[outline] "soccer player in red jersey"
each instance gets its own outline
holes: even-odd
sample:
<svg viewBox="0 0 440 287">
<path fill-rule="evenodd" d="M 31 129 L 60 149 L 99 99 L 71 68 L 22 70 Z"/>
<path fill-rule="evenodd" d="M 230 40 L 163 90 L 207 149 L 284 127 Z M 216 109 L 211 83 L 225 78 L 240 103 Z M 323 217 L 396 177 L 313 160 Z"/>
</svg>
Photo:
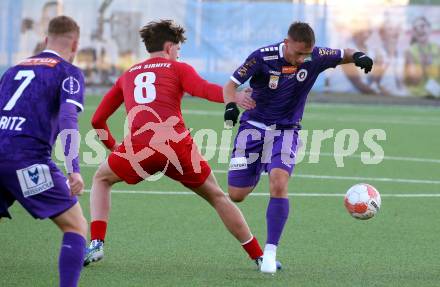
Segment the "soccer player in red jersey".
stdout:
<svg viewBox="0 0 440 287">
<path fill-rule="evenodd" d="M 214 102 L 223 103 L 222 87 L 208 82 L 201 78 L 191 66 L 177 61 L 181 43 L 185 42 L 184 29 L 167 20 L 151 22 L 140 30 L 140 34 L 150 56 L 146 61 L 136 64 L 122 75 L 111 89 L 104 97 L 93 116 L 92 123 L 102 141 L 112 152 L 106 161 L 101 164 L 94 177 L 91 194 L 91 242 L 84 263 L 86 265 L 103 257 L 103 247 L 110 208 L 110 191 L 113 184 L 123 181 L 129 184 L 135 184 L 158 172 L 162 172 L 167 176 L 181 183 L 209 202 L 216 210 L 226 227 L 241 244 L 250 257 L 258 263 L 263 253 L 256 239 L 252 234 L 241 212 L 223 192 L 219 186 L 208 164 L 199 153 L 184 123 L 181 112 L 181 100 L 185 92 Z M 109 130 L 106 121 L 124 102 L 128 116 L 130 134 L 126 136 L 123 143 L 118 145 Z M 244 93 L 235 93 L 235 101 L 244 108 L 253 108 L 255 103 Z"/>
</svg>

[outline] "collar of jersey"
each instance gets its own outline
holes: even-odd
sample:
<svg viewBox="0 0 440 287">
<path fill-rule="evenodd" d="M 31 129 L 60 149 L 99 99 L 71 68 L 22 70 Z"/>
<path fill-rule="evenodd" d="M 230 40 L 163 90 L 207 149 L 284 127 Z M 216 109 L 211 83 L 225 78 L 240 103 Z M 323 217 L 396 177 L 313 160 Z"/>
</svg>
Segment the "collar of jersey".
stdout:
<svg viewBox="0 0 440 287">
<path fill-rule="evenodd" d="M 50 53 L 54 54 L 59 57 L 62 57 L 55 51 L 50 49 L 46 49 L 41 52 L 43 53 Z"/>
<path fill-rule="evenodd" d="M 284 59 L 283 46 L 284 48 L 285 44 L 286 43 L 282 42 L 279 44 L 279 48 L 278 46 L 279 55 L 280 59 Z"/>
</svg>

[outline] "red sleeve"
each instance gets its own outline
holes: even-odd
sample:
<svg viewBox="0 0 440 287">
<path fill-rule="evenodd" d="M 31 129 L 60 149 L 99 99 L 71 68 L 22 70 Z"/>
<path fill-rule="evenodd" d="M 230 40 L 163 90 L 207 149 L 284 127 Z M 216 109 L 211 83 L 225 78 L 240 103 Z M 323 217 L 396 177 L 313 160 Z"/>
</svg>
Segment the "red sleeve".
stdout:
<svg viewBox="0 0 440 287">
<path fill-rule="evenodd" d="M 91 124 L 96 131 L 100 139 L 109 150 L 113 149 L 116 143 L 116 142 L 109 129 L 107 123 L 108 118 L 113 114 L 124 101 L 123 96 L 122 90 L 118 80 L 115 84 L 110 90 L 103 98 L 101 102 L 97 108 L 92 118 Z"/>
<path fill-rule="evenodd" d="M 179 74 L 183 90 L 193 96 L 203 98 L 213 102 L 224 103 L 222 87 L 216 84 L 211 83 L 207 81 L 200 77 L 193 67 L 189 65 L 184 63 L 180 63 L 178 67 L 179 71 Z"/>
</svg>

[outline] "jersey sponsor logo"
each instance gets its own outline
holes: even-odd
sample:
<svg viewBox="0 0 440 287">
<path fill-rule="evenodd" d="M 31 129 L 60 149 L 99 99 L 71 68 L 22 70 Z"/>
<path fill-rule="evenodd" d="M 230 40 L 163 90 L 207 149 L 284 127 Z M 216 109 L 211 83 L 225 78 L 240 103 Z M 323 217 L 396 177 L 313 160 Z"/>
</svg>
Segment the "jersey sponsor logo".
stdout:
<svg viewBox="0 0 440 287">
<path fill-rule="evenodd" d="M 247 161 L 246 157 L 238 157 L 236 158 L 231 158 L 231 160 L 229 166 L 229 170 L 240 170 L 247 169 Z"/>
<path fill-rule="evenodd" d="M 299 82 L 303 82 L 306 78 L 308 74 L 308 71 L 306 69 L 303 69 L 299 70 L 296 76 L 296 77 Z"/>
<path fill-rule="evenodd" d="M 143 65 L 137 65 L 132 67 L 127 71 L 131 72 L 136 71 L 142 69 L 160 68 L 169 68 L 171 67 L 171 63 L 155 63 L 151 64 L 146 64 L 142 66 Z"/>
<path fill-rule="evenodd" d="M 55 67 L 60 61 L 61 60 L 50 58 L 28 58 L 19 63 L 18 65 L 27 66 L 42 65 L 51 67 Z"/>
<path fill-rule="evenodd" d="M 332 49 L 328 48 L 319 48 L 319 55 L 322 56 L 330 56 L 335 55 L 337 54 L 337 50 Z"/>
<path fill-rule="evenodd" d="M 55 186 L 54 185 L 50 171 L 49 165 L 41 164 L 35 164 L 33 165 L 16 171 L 17 176 L 19 181 L 22 192 L 24 197 L 32 196 L 43 192 Z"/>
<path fill-rule="evenodd" d="M 131 72 L 141 69 L 142 66 L 141 65 L 137 65 L 129 69 L 129 72 Z"/>
<path fill-rule="evenodd" d="M 267 56 L 263 57 L 263 60 L 266 61 L 275 60 L 279 59 L 279 56 L 278 55 L 274 55 L 272 56 Z"/>
<path fill-rule="evenodd" d="M 238 69 L 237 73 L 238 73 L 240 77 L 244 77 L 247 73 L 249 68 L 250 69 L 255 63 L 256 65 L 256 60 L 254 57 L 246 62 Z"/>
<path fill-rule="evenodd" d="M 269 80 L 269 84 L 268 85 L 270 89 L 276 89 L 278 85 L 279 77 L 280 76 L 271 75 Z"/>
<path fill-rule="evenodd" d="M 0 119 L 0 130 L 5 130 L 22 131 L 22 126 L 23 124 L 26 120 L 26 118 L 14 116 L 13 117 L 3 116 Z"/>
<path fill-rule="evenodd" d="M 145 64 L 143 68 L 145 69 L 156 68 L 169 68 L 171 67 L 171 63 L 157 63 L 153 64 Z"/>
<path fill-rule="evenodd" d="M 79 92 L 81 87 L 79 81 L 75 78 L 76 77 L 70 76 L 63 80 L 62 84 L 62 88 L 63 90 L 71 95 L 76 94 Z"/>
<path fill-rule="evenodd" d="M 292 74 L 296 73 L 297 69 L 297 67 L 295 66 L 283 66 L 282 69 L 282 73 L 285 74 Z"/>
<path fill-rule="evenodd" d="M 269 70 L 269 74 L 276 75 L 276 76 L 280 76 L 281 74 L 281 72 L 272 70 Z"/>
</svg>

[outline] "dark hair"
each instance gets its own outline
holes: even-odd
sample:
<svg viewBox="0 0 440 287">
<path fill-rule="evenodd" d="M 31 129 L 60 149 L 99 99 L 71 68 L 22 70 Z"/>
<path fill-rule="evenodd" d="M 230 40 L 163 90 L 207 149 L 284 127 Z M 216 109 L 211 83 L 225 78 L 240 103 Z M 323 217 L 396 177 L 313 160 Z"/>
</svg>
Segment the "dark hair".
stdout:
<svg viewBox="0 0 440 287">
<path fill-rule="evenodd" d="M 303 22 L 295 22 L 289 26 L 288 35 L 293 41 L 298 42 L 302 42 L 306 43 L 309 47 L 314 45 L 315 43 L 315 37 L 313 29 L 307 23 Z"/>
<path fill-rule="evenodd" d="M 150 22 L 146 25 L 140 30 L 140 35 L 144 43 L 146 48 L 149 53 L 160 51 L 164 49 L 165 42 L 171 42 L 176 44 L 183 43 L 186 39 L 185 35 L 184 37 L 185 29 L 178 25 L 174 24 L 172 20 L 162 20 L 157 22 L 156 21 Z"/>
<path fill-rule="evenodd" d="M 67 16 L 58 16 L 50 20 L 48 27 L 48 35 L 61 35 L 73 32 L 80 33 L 80 29 L 77 23 L 71 18 Z"/>
</svg>

